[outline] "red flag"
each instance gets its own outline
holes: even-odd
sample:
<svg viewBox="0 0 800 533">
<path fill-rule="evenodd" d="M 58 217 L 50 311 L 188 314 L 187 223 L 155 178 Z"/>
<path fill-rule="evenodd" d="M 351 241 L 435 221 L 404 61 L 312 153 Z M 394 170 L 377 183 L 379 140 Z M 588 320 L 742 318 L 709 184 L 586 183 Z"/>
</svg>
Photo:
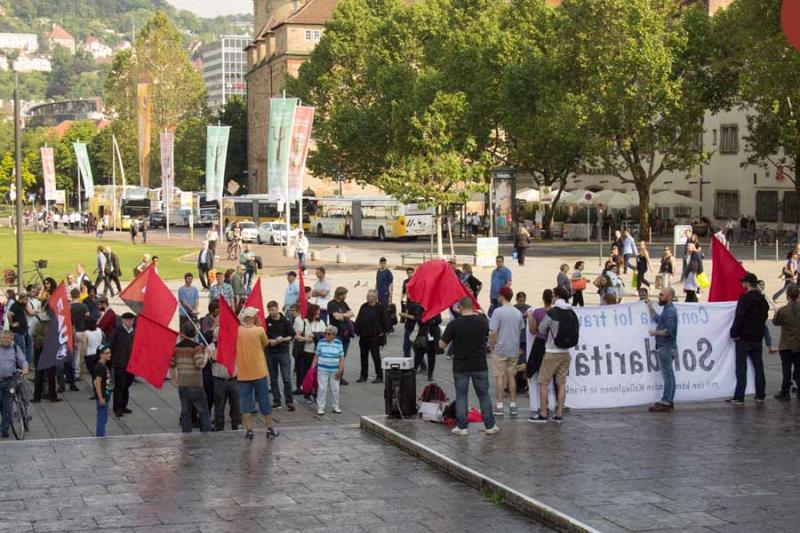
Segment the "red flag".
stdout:
<svg viewBox="0 0 800 533">
<path fill-rule="evenodd" d="M 708 302 L 735 301 L 745 292 L 741 284 L 741 279 L 747 272 L 732 253 L 715 237 L 712 240 L 712 276 Z"/>
<path fill-rule="evenodd" d="M 298 278 L 299 290 L 298 303 L 300 310 L 300 314 L 303 319 L 307 318 L 307 312 L 308 304 L 305 291 L 304 278 L 303 273 L 302 262 L 300 262 L 298 266 Z"/>
<path fill-rule="evenodd" d="M 239 322 L 232 309 L 224 298 L 220 298 L 220 305 L 219 328 L 217 343 L 217 361 L 221 364 L 225 366 L 231 376 L 235 375 L 236 350 Z"/>
<path fill-rule="evenodd" d="M 57 319 L 59 326 L 59 333 L 63 340 L 66 340 L 66 344 L 71 352 L 74 348 L 74 332 L 71 320 L 70 307 L 70 303 L 67 294 L 65 283 L 62 281 L 53 293 L 48 301 L 48 305 Z"/>
<path fill-rule="evenodd" d="M 244 305 L 246 307 L 253 307 L 257 309 L 261 327 L 266 328 L 266 324 L 263 300 L 261 290 L 260 277 L 254 285 Z"/>
<path fill-rule="evenodd" d="M 156 388 L 161 389 L 172 358 L 178 333 L 156 321 L 151 319 L 144 314 L 140 314 L 137 319 L 131 355 L 127 370 L 131 373 L 144 379 Z"/>
<path fill-rule="evenodd" d="M 163 325 L 168 325 L 171 321 L 177 307 L 177 300 L 155 271 L 153 263 L 124 289 L 120 295 L 123 301 L 138 315 L 145 314 L 151 319 Z"/>
<path fill-rule="evenodd" d="M 480 309 L 479 304 L 464 286 L 448 263 L 444 260 L 432 260 L 425 263 L 417 269 L 407 286 L 407 292 L 409 299 L 419 303 L 426 310 L 421 320 L 426 321 L 445 310 L 464 297 L 470 297 L 476 309 Z"/>
<path fill-rule="evenodd" d="M 69 357 L 74 347 L 74 338 L 73 327 L 71 322 L 70 307 L 63 281 L 51 295 L 48 304 L 50 311 L 51 322 L 46 335 L 45 342 L 37 366 L 38 371 L 55 367 Z"/>
</svg>

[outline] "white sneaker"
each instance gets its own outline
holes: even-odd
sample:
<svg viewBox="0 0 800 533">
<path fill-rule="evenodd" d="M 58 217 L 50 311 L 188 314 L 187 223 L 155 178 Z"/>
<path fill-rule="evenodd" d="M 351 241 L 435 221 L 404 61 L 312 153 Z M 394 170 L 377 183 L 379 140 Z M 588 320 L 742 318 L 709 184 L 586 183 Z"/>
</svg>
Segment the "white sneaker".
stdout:
<svg viewBox="0 0 800 533">
<path fill-rule="evenodd" d="M 340 414 L 342 413 L 342 410 L 338 407 L 336 407 L 332 409 L 333 413 Z"/>
<path fill-rule="evenodd" d="M 466 428 L 462 429 L 457 427 L 455 427 L 450 431 L 454 434 L 457 435 L 464 436 L 468 435 L 468 429 Z"/>
<path fill-rule="evenodd" d="M 496 416 L 504 416 L 504 406 L 502 403 L 498 403 L 494 412 L 495 417 Z"/>
<path fill-rule="evenodd" d="M 495 434 L 499 432 L 500 430 L 498 426 L 496 425 L 492 426 L 494 427 L 488 429 L 484 429 L 484 433 L 488 435 Z"/>
<path fill-rule="evenodd" d="M 317 415 L 324 415 L 325 413 L 323 409 L 319 409 L 318 407 L 317 411 Z"/>
</svg>

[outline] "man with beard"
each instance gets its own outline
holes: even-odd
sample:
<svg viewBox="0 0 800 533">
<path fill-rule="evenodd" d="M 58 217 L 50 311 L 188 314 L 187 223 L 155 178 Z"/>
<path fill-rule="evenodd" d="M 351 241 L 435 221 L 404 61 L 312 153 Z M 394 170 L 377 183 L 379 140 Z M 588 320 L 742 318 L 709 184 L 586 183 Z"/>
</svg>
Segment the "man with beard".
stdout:
<svg viewBox="0 0 800 533">
<path fill-rule="evenodd" d="M 674 291 L 670 286 L 661 289 L 658 298 L 658 305 L 664 308 L 660 314 L 656 312 L 651 301 L 645 300 L 651 317 L 656 323 L 656 327 L 648 333 L 655 338 L 655 344 L 664 383 L 662 400 L 649 407 L 649 412 L 672 412 L 674 405 L 674 398 L 676 387 L 674 368 L 674 361 L 677 354 L 677 343 L 678 315 L 676 307 L 673 303 Z"/>
</svg>

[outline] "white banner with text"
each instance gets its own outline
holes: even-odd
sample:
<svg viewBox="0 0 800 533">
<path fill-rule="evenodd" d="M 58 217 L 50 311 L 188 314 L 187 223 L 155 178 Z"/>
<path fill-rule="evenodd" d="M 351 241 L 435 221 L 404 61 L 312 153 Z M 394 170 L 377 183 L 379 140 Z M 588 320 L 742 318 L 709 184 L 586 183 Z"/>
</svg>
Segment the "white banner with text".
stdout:
<svg viewBox="0 0 800 533">
<path fill-rule="evenodd" d="M 648 404 L 660 400 L 663 389 L 663 381 L 654 339 L 648 332 L 655 328 L 644 302 L 629 304 L 575 308 L 581 326 L 579 345 L 572 351 L 567 387 L 567 406 L 580 409 L 621 407 Z M 676 304 L 678 312 L 678 351 L 674 364 L 676 380 L 675 403 L 707 400 L 732 396 L 735 385 L 735 344 L 729 334 L 736 306 L 735 302 L 706 304 Z M 747 393 L 754 393 L 753 369 L 749 364 Z M 531 409 L 538 408 L 538 394 L 531 394 Z M 529 331 L 527 342 L 531 347 L 532 337 Z"/>
</svg>

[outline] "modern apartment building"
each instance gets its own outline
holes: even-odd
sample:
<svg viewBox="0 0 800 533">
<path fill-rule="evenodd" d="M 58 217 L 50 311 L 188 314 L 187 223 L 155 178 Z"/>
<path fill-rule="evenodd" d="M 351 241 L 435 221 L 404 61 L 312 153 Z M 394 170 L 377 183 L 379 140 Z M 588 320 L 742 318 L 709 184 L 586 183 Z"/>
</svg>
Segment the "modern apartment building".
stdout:
<svg viewBox="0 0 800 533">
<path fill-rule="evenodd" d="M 213 111 L 217 111 L 234 96 L 238 96 L 245 100 L 246 96 L 245 74 L 247 70 L 247 57 L 245 49 L 250 43 L 250 38 L 246 36 L 220 36 L 219 40 L 205 45 L 202 52 L 203 64 L 203 76 L 206 84 L 208 95 L 208 107 Z"/>
</svg>

